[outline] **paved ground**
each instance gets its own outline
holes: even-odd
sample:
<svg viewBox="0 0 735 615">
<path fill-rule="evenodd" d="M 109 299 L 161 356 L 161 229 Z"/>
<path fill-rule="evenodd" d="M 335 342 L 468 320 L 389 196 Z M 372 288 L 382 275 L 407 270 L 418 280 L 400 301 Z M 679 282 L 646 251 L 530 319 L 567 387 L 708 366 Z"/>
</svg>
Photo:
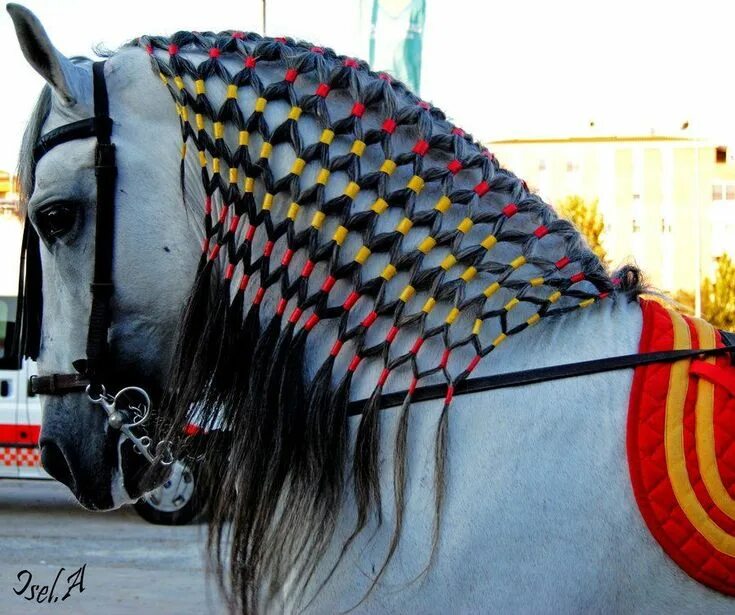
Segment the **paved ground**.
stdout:
<svg viewBox="0 0 735 615">
<path fill-rule="evenodd" d="M 54 482 L 1 480 L 0 485 L 0 614 L 9 613 L 23 615 L 27 613 L 122 614 L 172 613 L 187 614 L 222 613 L 223 609 L 211 583 L 205 583 L 201 554 L 202 526 L 164 527 L 151 525 L 139 518 L 132 508 L 110 513 L 93 513 L 80 509 L 64 486 Z M 54 594 L 59 600 L 50 604 L 28 601 L 13 592 L 27 584 L 28 574 L 16 575 L 27 569 L 33 576 L 25 595 L 29 595 L 32 584 L 51 585 L 62 566 L 65 570 L 56 585 Z M 66 601 L 60 600 L 74 580 L 67 582 L 65 578 L 85 564 L 82 594 L 74 587 Z"/>
</svg>

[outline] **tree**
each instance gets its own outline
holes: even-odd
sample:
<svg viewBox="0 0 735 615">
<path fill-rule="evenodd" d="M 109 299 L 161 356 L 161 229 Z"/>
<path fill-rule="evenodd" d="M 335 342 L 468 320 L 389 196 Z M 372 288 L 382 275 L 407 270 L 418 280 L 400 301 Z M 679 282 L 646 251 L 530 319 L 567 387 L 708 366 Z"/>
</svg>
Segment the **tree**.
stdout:
<svg viewBox="0 0 735 615">
<path fill-rule="evenodd" d="M 602 261 L 606 261 L 607 255 L 602 243 L 602 236 L 605 225 L 603 217 L 598 208 L 598 200 L 588 201 L 578 195 L 570 195 L 557 203 L 556 208 L 560 215 L 574 224 L 584 236 L 592 250 Z"/>
<path fill-rule="evenodd" d="M 735 330 L 735 264 L 729 255 L 723 254 L 716 258 L 717 264 L 714 281 L 704 278 L 701 285 L 702 317 L 716 327 L 727 330 Z M 679 291 L 675 296 L 676 300 L 683 305 L 686 311 L 693 313 L 694 309 L 694 297 L 692 293 L 685 291 Z"/>
</svg>

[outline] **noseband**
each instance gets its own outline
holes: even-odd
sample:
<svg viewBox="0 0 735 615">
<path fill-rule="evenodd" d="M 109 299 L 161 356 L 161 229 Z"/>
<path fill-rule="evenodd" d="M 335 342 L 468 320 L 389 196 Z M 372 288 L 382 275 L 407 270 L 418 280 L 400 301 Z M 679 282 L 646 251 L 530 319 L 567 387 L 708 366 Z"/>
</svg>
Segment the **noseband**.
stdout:
<svg viewBox="0 0 735 615">
<path fill-rule="evenodd" d="M 56 146 L 75 140 L 95 137 L 96 214 L 93 282 L 90 286 L 92 301 L 87 334 L 86 357 L 73 362 L 76 373 L 59 373 L 30 377 L 29 390 L 32 394 L 57 395 L 86 391 L 90 401 L 104 409 L 108 416 L 108 425 L 124 434 L 132 443 L 136 450 L 153 463 L 156 456 L 165 464 L 173 462 L 167 442 L 160 442 L 154 447 L 149 436 L 137 437 L 132 430 L 143 426 L 148 419 L 151 405 L 148 393 L 137 387 L 125 387 L 113 397 L 106 392 L 103 382 L 111 373 L 109 362 L 109 333 L 111 322 L 111 301 L 114 291 L 112 276 L 114 236 L 115 190 L 117 172 L 115 146 L 111 141 L 113 122 L 109 115 L 109 101 L 104 72 L 104 61 L 93 63 L 93 83 L 94 117 L 67 124 L 48 132 L 39 139 L 32 152 L 35 164 Z M 40 306 L 35 306 L 38 331 L 30 331 L 27 316 L 17 319 L 19 337 L 27 337 L 21 344 L 23 355 L 37 359 L 40 342 Z M 27 219 L 24 237 L 24 261 L 28 258 L 28 250 L 37 250 L 38 236 Z M 40 261 L 36 262 L 35 283 L 40 284 Z M 27 309 L 28 295 L 24 302 L 19 294 L 19 309 Z M 23 261 L 20 268 L 25 269 L 25 277 L 29 280 L 28 263 Z M 36 291 L 36 299 L 40 302 L 40 286 Z"/>
</svg>

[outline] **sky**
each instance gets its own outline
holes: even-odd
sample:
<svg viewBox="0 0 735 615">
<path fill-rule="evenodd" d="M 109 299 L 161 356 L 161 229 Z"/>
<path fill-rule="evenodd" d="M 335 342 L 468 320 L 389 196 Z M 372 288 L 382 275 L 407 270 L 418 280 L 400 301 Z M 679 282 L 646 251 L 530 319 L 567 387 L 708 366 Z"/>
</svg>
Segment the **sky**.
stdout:
<svg viewBox="0 0 735 615">
<path fill-rule="evenodd" d="M 421 96 L 446 112 L 454 122 L 482 141 L 514 137 L 601 134 L 679 134 L 682 123 L 690 123 L 685 134 L 709 137 L 723 143 L 735 143 L 735 0 L 660 1 L 656 0 L 554 0 L 427 0 Z M 198 30 L 240 29 L 262 32 L 262 0 L 176 0 L 109 2 L 97 0 L 26 0 L 25 4 L 39 17 L 57 48 L 67 55 L 91 55 L 95 44 L 113 48 L 140 34 L 169 34 L 179 29 Z M 341 53 L 367 58 L 370 0 L 267 0 L 266 35 L 290 35 L 330 47 Z M 0 169 L 14 170 L 22 131 L 43 82 L 23 60 L 8 16 L 0 13 L 0 51 L 5 75 L 0 134 Z"/>
</svg>

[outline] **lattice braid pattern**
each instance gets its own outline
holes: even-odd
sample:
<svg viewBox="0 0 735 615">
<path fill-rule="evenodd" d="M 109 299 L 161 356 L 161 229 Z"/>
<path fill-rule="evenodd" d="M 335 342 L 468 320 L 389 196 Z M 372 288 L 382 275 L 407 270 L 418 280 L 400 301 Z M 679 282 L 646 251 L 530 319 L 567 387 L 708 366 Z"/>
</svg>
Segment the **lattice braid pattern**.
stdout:
<svg viewBox="0 0 735 615">
<path fill-rule="evenodd" d="M 206 199 L 203 205 L 205 235 L 200 266 L 200 281 L 214 271 L 223 307 L 211 311 L 201 335 L 215 348 L 228 337 L 223 328 L 252 329 L 248 343 L 255 346 L 247 395 L 246 412 L 281 415 L 278 427 L 297 440 L 299 430 L 308 429 L 317 440 L 343 421 L 354 375 L 364 360 L 377 361 L 382 366 L 356 436 L 355 470 L 360 530 L 371 503 L 378 502 L 376 437 L 378 400 L 391 375 L 404 369 L 409 375 L 398 388 L 408 388 L 404 411 L 419 383 L 438 379 L 448 384 L 438 445 L 446 442 L 446 414 L 457 382 L 470 376 L 480 361 L 508 338 L 550 316 L 584 308 L 606 297 L 614 288 L 608 274 L 574 229 L 469 136 L 448 122 L 441 111 L 419 99 L 387 75 L 370 72 L 365 63 L 307 43 L 230 31 L 217 34 L 179 32 L 170 38 L 143 37 L 133 42 L 148 51 L 154 68 L 175 101 L 182 131 L 182 186 L 189 143 L 196 147 Z M 303 351 L 308 334 L 332 321 L 333 345 L 304 392 Z M 223 394 L 215 373 L 190 385 L 206 389 L 213 407 Z M 267 314 L 266 331 L 261 331 L 259 307 L 267 293 L 274 293 L 275 314 Z M 320 127 L 319 138 L 307 143 L 300 126 L 307 119 Z M 289 469 L 280 467 L 272 480 L 276 493 Z M 225 100 L 214 101 L 209 93 L 217 79 Z M 274 172 L 278 158 L 292 161 L 283 175 Z M 213 372 L 221 362 L 216 351 L 208 359 Z M 238 430 L 235 417 L 224 417 L 229 429 Z M 329 444 L 310 455 L 330 455 Z M 364 275 L 368 265 L 377 264 L 376 275 Z M 399 337 L 407 351 L 397 352 Z M 291 465 L 300 448 L 294 443 Z M 326 194 L 339 182 L 336 196 Z M 396 220 L 386 231 L 387 218 Z M 308 412 L 293 410 L 307 404 Z"/>
</svg>

